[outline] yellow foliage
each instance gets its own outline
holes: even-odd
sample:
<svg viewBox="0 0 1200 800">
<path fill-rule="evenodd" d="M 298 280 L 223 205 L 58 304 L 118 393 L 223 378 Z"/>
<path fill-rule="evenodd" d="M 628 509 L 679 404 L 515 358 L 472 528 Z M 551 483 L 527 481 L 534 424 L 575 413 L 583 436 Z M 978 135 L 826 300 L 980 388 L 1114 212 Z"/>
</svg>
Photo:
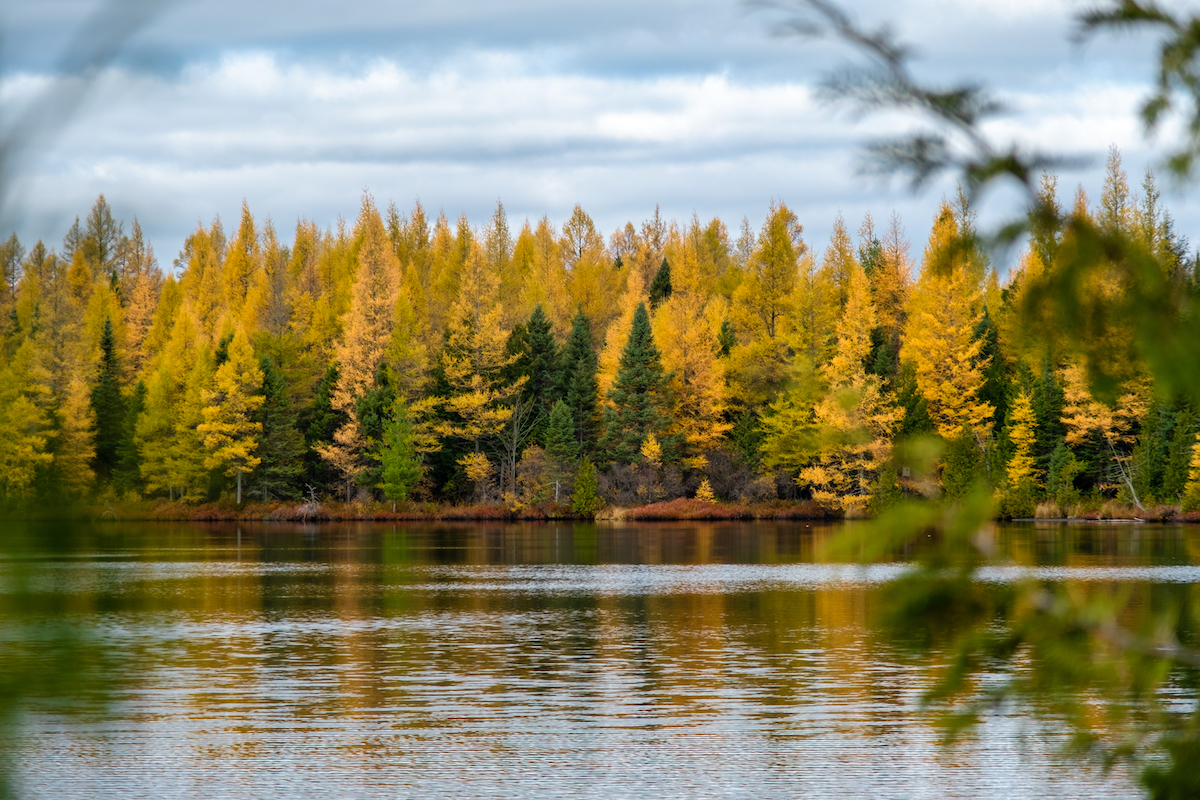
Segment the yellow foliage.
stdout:
<svg viewBox="0 0 1200 800">
<path fill-rule="evenodd" d="M 869 500 L 879 471 L 891 455 L 891 438 L 904 413 L 884 394 L 880 378 L 866 373 L 863 363 L 871 347 L 870 334 L 876 323 L 868 280 L 862 268 L 854 261 L 848 266 L 846 306 L 836 329 L 837 339 L 834 357 L 820 370 L 830 391 L 815 405 L 814 420 L 820 431 L 820 447 L 817 460 L 800 472 L 796 482 L 812 487 L 814 498 L 824 503 L 858 512 Z"/>
<path fill-rule="evenodd" d="M 994 410 L 991 404 L 977 399 L 983 385 L 986 360 L 980 358 L 983 341 L 974 339 L 974 331 L 982 316 L 980 279 L 974 264 L 956 249 L 960 230 L 950 206 L 943 204 L 926 249 L 920 278 L 910 300 L 900 358 L 914 364 L 918 388 L 926 401 L 937 433 L 948 440 L 966 426 L 982 437 L 987 435 Z"/>
<path fill-rule="evenodd" d="M 662 467 L 662 448 L 657 438 L 653 433 L 649 433 L 643 441 L 640 450 L 642 456 L 646 463 L 656 468 Z"/>
<path fill-rule="evenodd" d="M 1036 480 L 1037 474 L 1033 449 L 1036 438 L 1035 429 L 1036 419 L 1032 406 L 1032 400 L 1028 391 L 1022 391 L 1014 400 L 1011 408 L 1009 438 L 1015 448 L 1007 466 L 1008 487 L 1016 489 L 1026 480 Z"/>
</svg>

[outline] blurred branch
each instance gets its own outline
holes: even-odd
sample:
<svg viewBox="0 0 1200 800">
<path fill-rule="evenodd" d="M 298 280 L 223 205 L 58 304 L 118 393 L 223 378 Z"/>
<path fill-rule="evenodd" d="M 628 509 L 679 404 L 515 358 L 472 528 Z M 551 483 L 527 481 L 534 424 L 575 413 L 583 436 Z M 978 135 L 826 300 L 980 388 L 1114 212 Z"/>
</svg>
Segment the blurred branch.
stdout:
<svg viewBox="0 0 1200 800">
<path fill-rule="evenodd" d="M 13 187 L 19 164 L 23 164 L 33 151 L 46 148 L 49 143 L 72 119 L 102 72 L 119 54 L 130 38 L 159 12 L 171 0 L 108 0 L 78 27 L 56 64 L 50 86 L 31 101 L 21 114 L 12 119 L 0 117 L 0 215 L 0 228 L 8 225 Z"/>
</svg>

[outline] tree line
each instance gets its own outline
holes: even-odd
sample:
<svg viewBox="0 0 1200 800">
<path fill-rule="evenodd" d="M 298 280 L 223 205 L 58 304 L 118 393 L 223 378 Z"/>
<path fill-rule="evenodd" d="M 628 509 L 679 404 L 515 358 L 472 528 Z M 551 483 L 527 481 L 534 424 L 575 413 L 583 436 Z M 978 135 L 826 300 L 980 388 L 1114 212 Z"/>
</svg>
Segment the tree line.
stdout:
<svg viewBox="0 0 1200 800">
<path fill-rule="evenodd" d="M 1131 330 L 1105 323 L 1103 314 L 1070 328 L 1043 321 L 1037 341 L 1023 334 L 1042 293 L 1076 243 L 1062 230 L 1034 227 L 1017 265 L 1002 280 L 975 234 L 974 212 L 962 191 L 939 206 L 929 239 L 916 257 L 897 215 L 881 226 L 868 214 L 853 237 L 840 215 L 822 252 L 806 243 L 799 219 L 784 203 L 771 204 L 760 231 L 743 221 L 735 237 L 721 220 L 665 221 L 659 213 L 604 237 L 579 205 L 560 228 L 544 218 L 513 231 L 502 204 L 482 228 L 441 214 L 431 222 L 419 202 L 407 215 L 365 196 L 356 221 L 327 230 L 301 219 L 289 245 L 244 206 L 236 232 L 228 237 L 219 218 L 191 233 L 171 270 L 163 272 L 135 220 L 127 233 L 102 196 L 55 250 L 38 242 L 26 250 L 14 233 L 0 249 L 4 280 L 0 292 L 0 490 L 7 505 L 89 499 L 292 500 L 318 494 L 346 500 L 402 502 L 413 497 L 448 502 L 573 503 L 577 511 L 684 496 L 734 500 L 808 497 L 849 514 L 874 513 L 903 495 L 959 497 L 983 480 L 995 488 L 1006 516 L 1032 516 L 1039 502 L 1067 514 L 1085 496 L 1200 506 L 1196 399 L 1154 384 Z M 1197 263 L 1165 208 L 1150 172 L 1135 193 L 1114 148 L 1098 205 L 1076 190 L 1073 212 L 1141 243 L 1157 263 L 1176 305 L 1171 324 L 1188 325 L 1198 288 Z M 1109 304 L 1127 293 L 1116 269 L 1091 275 L 1085 292 Z M 920 441 L 941 443 L 931 469 L 921 468 Z M 1057 179 L 1046 174 L 1042 200 L 1058 205 Z"/>
</svg>

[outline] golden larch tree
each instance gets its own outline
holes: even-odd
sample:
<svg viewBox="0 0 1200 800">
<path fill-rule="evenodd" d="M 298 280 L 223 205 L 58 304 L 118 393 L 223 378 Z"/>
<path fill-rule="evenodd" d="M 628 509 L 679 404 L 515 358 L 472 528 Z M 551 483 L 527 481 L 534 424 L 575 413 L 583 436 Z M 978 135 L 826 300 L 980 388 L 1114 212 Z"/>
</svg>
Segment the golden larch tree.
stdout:
<svg viewBox="0 0 1200 800">
<path fill-rule="evenodd" d="M 263 381 L 263 374 L 254 355 L 254 351 L 244 330 L 239 328 L 228 345 L 226 361 L 217 369 L 212 389 L 204 393 L 203 423 L 197 427 L 208 453 L 204 464 L 210 469 L 224 468 L 225 476 L 236 478 L 236 499 L 239 506 L 242 500 L 242 477 L 260 464 L 262 459 L 255 455 L 262 426 L 252 418 L 265 399 L 259 392 Z"/>
<path fill-rule="evenodd" d="M 979 392 L 983 385 L 985 360 L 980 358 L 983 341 L 975 339 L 974 332 L 982 314 L 980 275 L 962 252 L 959 224 L 950 205 L 943 202 L 923 258 L 920 277 L 910 298 L 900 355 L 902 360 L 913 363 L 918 388 L 925 399 L 937 433 L 947 439 L 955 438 L 964 427 L 983 437 L 987 435 L 994 410 L 990 403 L 979 400 Z"/>
<path fill-rule="evenodd" d="M 846 305 L 836 328 L 836 344 L 833 358 L 821 368 L 828 392 L 815 406 L 814 418 L 819 430 L 820 449 L 815 461 L 800 472 L 796 482 L 812 487 L 814 499 L 856 514 L 864 511 L 877 481 L 879 472 L 891 455 L 891 439 L 904 413 L 885 395 L 880 377 L 866 373 L 864 362 L 871 348 L 871 331 L 877 326 L 868 279 L 856 259 L 846 263 Z"/>
</svg>

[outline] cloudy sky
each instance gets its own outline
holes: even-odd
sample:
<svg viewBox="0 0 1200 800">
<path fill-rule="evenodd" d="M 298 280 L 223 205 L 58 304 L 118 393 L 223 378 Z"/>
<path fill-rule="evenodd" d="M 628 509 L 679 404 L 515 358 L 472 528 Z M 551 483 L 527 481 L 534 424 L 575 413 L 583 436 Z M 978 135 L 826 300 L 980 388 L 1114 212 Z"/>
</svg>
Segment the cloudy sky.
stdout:
<svg viewBox="0 0 1200 800">
<path fill-rule="evenodd" d="M 945 185 L 914 195 L 904 185 L 856 176 L 860 145 L 873 135 L 893 133 L 909 122 L 892 116 L 858 119 L 815 98 L 819 77 L 852 60 L 844 49 L 771 35 L 784 13 L 727 0 L 609 0 L 584 4 L 562 0 L 442 0 L 436 3 L 328 0 L 175 0 L 123 44 L 67 125 L 39 137 L 17 157 L 5 224 L 28 243 L 40 238 L 57 245 L 71 222 L 103 192 L 121 219 L 138 218 L 167 267 L 190 229 L 218 214 L 233 225 L 243 201 L 287 232 L 301 216 L 325 225 L 354 217 L 364 189 L 407 210 L 418 197 L 427 209 L 484 223 L 500 199 L 514 220 L 547 216 L 560 223 L 578 202 L 605 232 L 651 215 L 657 203 L 669 218 L 721 216 L 733 231 L 744 216 L 757 228 L 773 198 L 796 209 L 810 242 L 822 247 L 839 211 L 855 229 L 867 210 L 882 220 L 899 211 L 918 250 Z M 1036 0 L 875 0 L 845 4 L 862 23 L 889 23 L 918 50 L 920 74 L 936 80 L 971 78 L 991 87 L 1014 111 L 990 128 L 995 136 L 1093 157 L 1092 166 L 1062 175 L 1062 184 L 1098 194 L 1106 148 L 1118 145 L 1135 180 L 1163 154 L 1142 136 L 1134 111 L 1151 75 L 1151 42 L 1101 38 L 1082 45 L 1069 41 L 1078 4 Z M 106 4 L 95 0 L 13 0 L 0 11 L 0 124 L 10 124 L 24 105 L 62 78 L 62 59 L 78 49 L 79 30 L 93 30 Z M 1200 189 L 1167 195 L 1183 232 L 1200 240 Z M 1011 197 L 996 196 L 984 209 L 985 221 L 1012 211 Z"/>
</svg>

